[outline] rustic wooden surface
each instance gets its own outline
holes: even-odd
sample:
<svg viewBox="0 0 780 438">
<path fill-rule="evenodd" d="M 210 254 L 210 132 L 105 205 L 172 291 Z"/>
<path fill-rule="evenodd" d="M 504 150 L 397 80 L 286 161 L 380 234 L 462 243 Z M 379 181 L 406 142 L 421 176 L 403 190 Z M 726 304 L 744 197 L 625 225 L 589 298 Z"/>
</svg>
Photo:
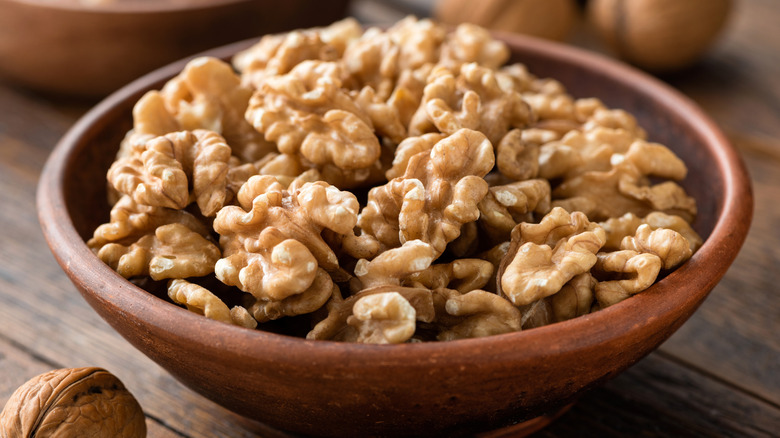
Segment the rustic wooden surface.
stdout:
<svg viewBox="0 0 780 438">
<path fill-rule="evenodd" d="M 570 411 L 537 435 L 545 437 L 662 436 L 780 436 L 780 199 L 780 27 L 780 3 L 775 0 L 739 0 L 727 32 L 705 59 L 691 70 L 661 78 L 693 98 L 717 121 L 740 151 L 751 173 L 756 198 L 755 217 L 744 248 L 727 274 L 696 314 L 669 340 L 654 353 L 606 385 L 585 395 Z M 4 405 L 13 390 L 34 375 L 57 367 L 102 366 L 115 373 L 138 398 L 146 413 L 150 437 L 272 437 L 280 435 L 231 413 L 187 389 L 122 339 L 86 305 L 54 260 L 40 232 L 34 201 L 36 184 L 44 162 L 58 139 L 94 102 L 81 102 L 39 95 L 0 81 L 0 312 L 0 406 Z M 408 12 L 424 14 L 430 1 L 398 0 L 388 3 L 364 0 L 357 3 L 353 12 L 363 20 L 391 22 Z M 579 30 L 570 43 L 603 51 L 586 29 Z"/>
</svg>

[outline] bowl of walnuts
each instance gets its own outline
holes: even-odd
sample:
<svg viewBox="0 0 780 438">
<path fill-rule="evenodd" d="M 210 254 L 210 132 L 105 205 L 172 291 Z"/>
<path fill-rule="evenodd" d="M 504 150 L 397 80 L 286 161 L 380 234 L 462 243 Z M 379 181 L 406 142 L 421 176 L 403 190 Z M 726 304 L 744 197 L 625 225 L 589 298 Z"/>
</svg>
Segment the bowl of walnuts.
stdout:
<svg viewBox="0 0 780 438">
<path fill-rule="evenodd" d="M 752 192 L 742 160 L 714 124 L 688 99 L 656 80 L 622 64 L 569 47 L 525 37 L 494 34 L 472 24 L 447 28 L 429 20 L 409 17 L 387 28 L 364 28 L 350 18 L 325 27 L 272 35 L 223 47 L 155 71 L 117 91 L 81 119 L 55 148 L 42 174 L 37 199 L 41 224 L 53 253 L 85 299 L 121 335 L 189 387 L 233 411 L 291 433 L 328 436 L 467 434 L 504 427 L 526 428 L 629 367 L 660 345 L 691 315 L 723 275 L 745 239 L 752 212 Z"/>
</svg>

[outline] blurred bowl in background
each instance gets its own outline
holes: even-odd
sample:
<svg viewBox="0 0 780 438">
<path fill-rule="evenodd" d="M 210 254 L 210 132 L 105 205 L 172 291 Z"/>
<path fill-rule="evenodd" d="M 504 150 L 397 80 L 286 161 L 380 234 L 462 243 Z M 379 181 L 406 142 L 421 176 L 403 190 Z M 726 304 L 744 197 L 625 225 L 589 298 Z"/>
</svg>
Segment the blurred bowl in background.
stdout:
<svg viewBox="0 0 780 438">
<path fill-rule="evenodd" d="M 90 98 L 101 97 L 149 71 L 173 61 L 215 46 L 263 34 L 305 27 L 329 24 L 345 15 L 350 0 L 289 0 L 283 1 L 251 0 L 0 0 L 0 76 L 19 84 L 43 92 Z"/>
</svg>

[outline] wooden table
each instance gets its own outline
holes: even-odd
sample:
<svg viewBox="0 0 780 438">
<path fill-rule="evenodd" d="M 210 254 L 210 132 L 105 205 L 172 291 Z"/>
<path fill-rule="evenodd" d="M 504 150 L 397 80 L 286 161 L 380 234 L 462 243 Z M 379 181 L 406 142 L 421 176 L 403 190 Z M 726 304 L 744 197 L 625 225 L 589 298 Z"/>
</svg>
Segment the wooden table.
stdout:
<svg viewBox="0 0 780 438">
<path fill-rule="evenodd" d="M 576 436 L 780 436 L 780 30 L 780 3 L 775 0 L 740 0 L 729 29 L 715 49 L 696 68 L 664 79 L 694 99 L 719 123 L 741 153 L 751 173 L 756 198 L 755 217 L 747 241 L 735 263 L 696 314 L 658 350 L 604 386 L 587 394 L 565 415 L 537 435 L 551 437 Z M 0 339 L 0 406 L 4 405 L 13 390 L 34 375 L 59 367 L 102 366 L 116 374 L 139 400 L 146 413 L 150 437 L 228 437 L 279 436 L 264 427 L 237 416 L 185 388 L 120 337 L 86 305 L 52 257 L 39 229 L 34 201 L 37 179 L 47 156 L 61 135 L 94 103 L 47 98 L 0 81 Z M 406 12 L 407 1 L 390 6 L 361 0 L 354 10 L 359 17 L 391 21 Z M 599 49 L 585 30 L 573 43 Z"/>
</svg>

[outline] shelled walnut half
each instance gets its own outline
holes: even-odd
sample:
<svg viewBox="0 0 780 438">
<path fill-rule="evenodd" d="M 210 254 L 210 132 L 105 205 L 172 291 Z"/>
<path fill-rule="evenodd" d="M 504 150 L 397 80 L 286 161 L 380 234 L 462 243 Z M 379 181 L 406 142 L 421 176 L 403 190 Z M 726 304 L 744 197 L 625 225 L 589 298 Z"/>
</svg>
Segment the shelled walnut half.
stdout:
<svg viewBox="0 0 780 438">
<path fill-rule="evenodd" d="M 62 438 L 69 437 L 104 437 L 137 438 L 146 436 L 146 427 L 144 415 L 138 402 L 117 377 L 104 369 L 93 367 L 56 369 L 34 377 L 18 388 L 11 396 L 0 415 L 0 436 L 9 438 L 36 437 Z"/>
</svg>

